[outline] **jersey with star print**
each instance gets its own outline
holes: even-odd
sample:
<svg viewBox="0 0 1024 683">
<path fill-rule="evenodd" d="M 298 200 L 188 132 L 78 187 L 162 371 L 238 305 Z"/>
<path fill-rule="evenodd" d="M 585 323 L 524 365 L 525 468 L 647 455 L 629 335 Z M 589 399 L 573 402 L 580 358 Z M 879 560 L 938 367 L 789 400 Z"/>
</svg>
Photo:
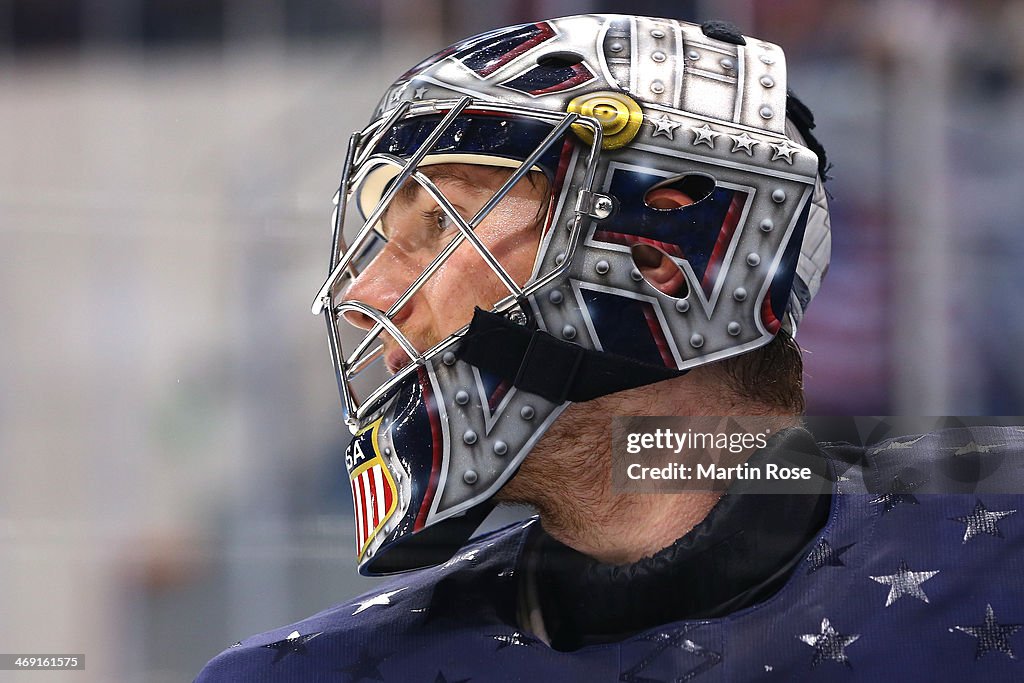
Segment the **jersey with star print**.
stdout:
<svg viewBox="0 0 1024 683">
<path fill-rule="evenodd" d="M 493 681 L 862 681 L 917 680 L 940 681 L 1024 681 L 1024 494 L 1024 446 L 1024 433 L 1018 428 L 952 429 L 890 440 L 866 449 L 845 444 L 820 444 L 835 478 L 830 518 L 806 549 L 782 588 L 764 601 L 721 618 L 666 623 L 615 642 L 568 651 L 556 651 L 518 622 L 524 546 L 537 521 L 523 522 L 475 539 L 444 565 L 397 577 L 372 592 L 293 624 L 248 638 L 218 655 L 201 672 L 196 683 L 235 681 L 380 681 L 442 683 Z"/>
</svg>

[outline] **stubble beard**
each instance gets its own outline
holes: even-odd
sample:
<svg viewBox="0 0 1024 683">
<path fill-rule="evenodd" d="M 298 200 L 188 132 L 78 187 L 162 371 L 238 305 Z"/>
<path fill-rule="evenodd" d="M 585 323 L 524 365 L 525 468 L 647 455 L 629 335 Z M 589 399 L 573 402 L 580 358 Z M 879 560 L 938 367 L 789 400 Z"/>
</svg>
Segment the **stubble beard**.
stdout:
<svg viewBox="0 0 1024 683">
<path fill-rule="evenodd" d="M 520 466 L 518 472 L 497 494 L 496 500 L 503 503 L 525 505 L 536 508 L 546 530 L 554 535 L 575 537 L 589 534 L 607 515 L 618 515 L 611 489 L 611 418 L 615 413 L 611 406 L 619 402 L 607 397 L 584 403 L 570 405 L 551 426 Z"/>
</svg>

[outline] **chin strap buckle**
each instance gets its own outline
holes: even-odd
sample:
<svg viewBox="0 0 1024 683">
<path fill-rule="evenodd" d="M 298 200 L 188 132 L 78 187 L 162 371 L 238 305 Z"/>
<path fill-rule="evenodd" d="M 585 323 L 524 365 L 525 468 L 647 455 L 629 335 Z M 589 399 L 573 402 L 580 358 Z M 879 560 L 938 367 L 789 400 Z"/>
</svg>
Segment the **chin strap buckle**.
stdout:
<svg viewBox="0 0 1024 683">
<path fill-rule="evenodd" d="M 576 375 L 583 361 L 585 349 L 579 345 L 562 342 L 543 332 L 534 329 L 512 384 L 524 391 L 538 395 L 559 404 L 564 403 L 571 396 L 571 389 L 575 387 Z"/>
<path fill-rule="evenodd" d="M 509 381 L 518 388 L 556 403 L 585 401 L 616 392 L 679 376 L 685 372 L 586 348 L 581 345 L 561 340 L 546 332 L 518 325 L 501 315 L 477 309 L 456 355 L 461 360 Z"/>
</svg>

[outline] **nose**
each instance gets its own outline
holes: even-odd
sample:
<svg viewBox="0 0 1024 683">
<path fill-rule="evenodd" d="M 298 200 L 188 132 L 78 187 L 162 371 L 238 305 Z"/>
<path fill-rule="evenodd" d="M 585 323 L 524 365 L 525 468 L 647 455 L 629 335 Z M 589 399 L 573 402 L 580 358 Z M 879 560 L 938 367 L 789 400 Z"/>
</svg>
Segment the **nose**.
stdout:
<svg viewBox="0 0 1024 683">
<path fill-rule="evenodd" d="M 366 268 L 352 281 L 343 294 L 342 301 L 358 301 L 384 312 L 391 308 L 414 280 L 419 272 L 410 261 L 409 257 L 391 244 L 386 244 L 382 250 Z M 375 322 L 369 315 L 349 309 L 342 314 L 347 322 L 360 329 L 369 330 L 374 326 Z M 396 325 L 408 318 L 415 302 L 411 299 L 391 318 Z"/>
</svg>

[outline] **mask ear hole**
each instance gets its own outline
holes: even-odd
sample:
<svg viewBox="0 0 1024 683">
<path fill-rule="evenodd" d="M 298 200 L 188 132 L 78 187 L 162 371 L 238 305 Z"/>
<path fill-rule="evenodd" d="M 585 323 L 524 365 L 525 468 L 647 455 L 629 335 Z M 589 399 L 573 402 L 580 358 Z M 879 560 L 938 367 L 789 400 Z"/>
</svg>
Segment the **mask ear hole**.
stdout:
<svg viewBox="0 0 1024 683">
<path fill-rule="evenodd" d="M 690 174 L 659 183 L 650 188 L 644 196 L 645 204 L 652 209 L 661 210 L 672 210 L 695 204 L 707 198 L 714 190 L 716 186 L 715 180 L 710 176 L 702 174 Z"/>
<path fill-rule="evenodd" d="M 635 265 L 647 283 L 662 293 L 672 297 L 682 299 L 689 296 L 689 285 L 685 273 L 666 253 L 655 247 L 647 244 L 634 244 L 631 248 L 632 257 Z"/>
<path fill-rule="evenodd" d="M 549 69 L 555 69 L 571 67 L 579 64 L 584 61 L 583 56 L 577 53 L 571 52 L 557 52 L 543 55 L 538 57 L 536 62 L 538 66 Z"/>
</svg>

